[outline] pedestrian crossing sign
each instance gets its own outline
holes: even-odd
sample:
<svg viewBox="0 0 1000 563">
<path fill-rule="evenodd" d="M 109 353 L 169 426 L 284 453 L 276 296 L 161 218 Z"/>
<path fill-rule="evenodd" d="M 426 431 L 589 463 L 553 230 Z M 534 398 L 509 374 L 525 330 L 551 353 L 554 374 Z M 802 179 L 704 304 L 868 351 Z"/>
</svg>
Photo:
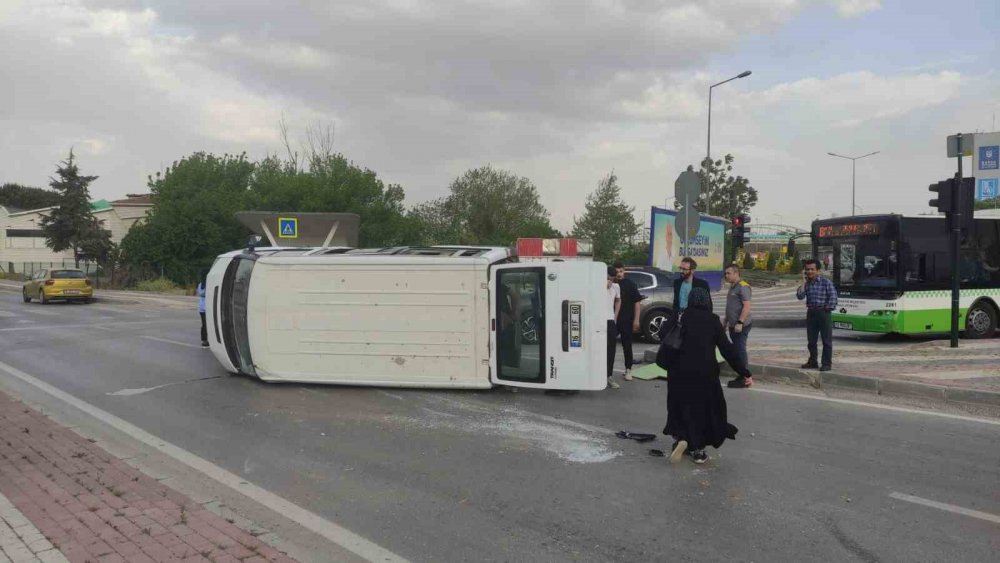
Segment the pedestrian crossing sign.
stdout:
<svg viewBox="0 0 1000 563">
<path fill-rule="evenodd" d="M 297 218 L 279 218 L 278 220 L 279 228 L 279 232 L 278 234 L 279 238 L 288 239 L 294 239 L 298 238 Z"/>
</svg>

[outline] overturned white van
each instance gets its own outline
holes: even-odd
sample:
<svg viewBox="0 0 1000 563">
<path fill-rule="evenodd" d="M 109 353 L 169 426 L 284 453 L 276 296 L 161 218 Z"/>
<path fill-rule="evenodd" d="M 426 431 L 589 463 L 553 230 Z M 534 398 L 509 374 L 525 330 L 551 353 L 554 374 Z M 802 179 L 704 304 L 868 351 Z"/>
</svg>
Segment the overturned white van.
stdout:
<svg viewBox="0 0 1000 563">
<path fill-rule="evenodd" d="M 227 370 L 272 382 L 300 382 L 416 388 L 486 388 L 496 385 L 565 390 L 600 390 L 606 387 L 606 265 L 601 262 L 548 260 L 519 263 L 512 249 L 493 247 L 436 246 L 365 249 L 333 248 L 266 248 L 232 252 L 219 257 L 207 277 L 207 317 L 211 351 Z"/>
</svg>

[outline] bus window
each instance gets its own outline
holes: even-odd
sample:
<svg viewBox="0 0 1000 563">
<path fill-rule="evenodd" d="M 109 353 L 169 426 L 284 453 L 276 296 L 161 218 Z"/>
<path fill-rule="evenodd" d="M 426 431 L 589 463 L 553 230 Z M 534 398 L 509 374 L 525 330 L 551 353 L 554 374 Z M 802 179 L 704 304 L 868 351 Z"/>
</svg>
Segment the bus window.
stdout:
<svg viewBox="0 0 1000 563">
<path fill-rule="evenodd" d="M 856 246 L 852 243 L 841 243 L 836 246 L 836 253 L 839 257 L 836 263 L 836 281 L 842 286 L 850 286 L 855 284 L 856 280 L 855 276 L 856 262 Z"/>
<path fill-rule="evenodd" d="M 543 359 L 545 355 L 545 324 L 543 315 L 545 305 L 543 268 L 521 268 L 514 270 L 499 270 L 497 282 L 497 313 L 498 379 L 542 383 L 546 382 Z"/>
</svg>

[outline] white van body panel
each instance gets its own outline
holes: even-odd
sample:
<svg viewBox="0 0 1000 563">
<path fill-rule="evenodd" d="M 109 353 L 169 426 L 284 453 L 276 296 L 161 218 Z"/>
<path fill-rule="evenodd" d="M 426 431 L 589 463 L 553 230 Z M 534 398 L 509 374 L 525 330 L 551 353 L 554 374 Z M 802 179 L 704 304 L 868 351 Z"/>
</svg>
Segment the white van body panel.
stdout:
<svg viewBox="0 0 1000 563">
<path fill-rule="evenodd" d="M 290 381 L 382 386 L 454 388 L 489 388 L 489 367 L 487 261 L 460 260 L 414 257 L 337 256 L 329 258 L 261 258 L 255 267 L 250 288 L 248 319 L 250 343 L 258 378 L 268 381 Z"/>
</svg>

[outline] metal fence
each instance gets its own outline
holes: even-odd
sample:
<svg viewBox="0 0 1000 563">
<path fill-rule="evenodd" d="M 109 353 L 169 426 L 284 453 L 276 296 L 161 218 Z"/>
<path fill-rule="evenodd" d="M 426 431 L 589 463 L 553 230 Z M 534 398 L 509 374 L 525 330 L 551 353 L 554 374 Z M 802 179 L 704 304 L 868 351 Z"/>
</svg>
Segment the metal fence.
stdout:
<svg viewBox="0 0 1000 563">
<path fill-rule="evenodd" d="M 163 279 L 169 279 L 169 273 L 156 264 L 126 265 L 106 264 L 87 261 L 81 262 L 78 267 L 72 258 L 59 261 L 37 262 L 0 262 L 0 278 L 22 281 L 28 279 L 38 271 L 63 268 L 78 268 L 83 271 L 98 289 L 134 289 L 144 282 L 150 282 Z M 189 290 L 193 290 L 193 283 L 191 288 L 181 287 Z"/>
</svg>

